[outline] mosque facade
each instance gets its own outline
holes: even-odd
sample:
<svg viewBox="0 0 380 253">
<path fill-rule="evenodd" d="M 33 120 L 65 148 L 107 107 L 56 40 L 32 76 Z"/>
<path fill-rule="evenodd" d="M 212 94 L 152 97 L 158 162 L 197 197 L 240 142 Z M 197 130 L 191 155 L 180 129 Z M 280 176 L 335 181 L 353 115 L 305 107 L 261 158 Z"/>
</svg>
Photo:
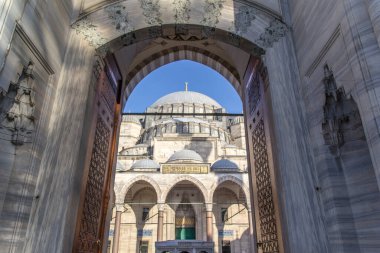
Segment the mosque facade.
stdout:
<svg viewBox="0 0 380 253">
<path fill-rule="evenodd" d="M 244 119 L 240 116 L 214 116 L 213 113 L 225 113 L 226 111 L 218 102 L 203 94 L 186 90 L 169 94 L 159 99 L 145 110 L 149 115 L 141 116 L 124 115 L 121 125 L 115 182 L 116 203 L 109 233 L 109 247 L 111 251 L 116 235 L 118 243 L 118 251 L 127 253 L 176 252 L 212 252 L 250 252 L 250 221 L 251 217 L 245 136 Z"/>
</svg>

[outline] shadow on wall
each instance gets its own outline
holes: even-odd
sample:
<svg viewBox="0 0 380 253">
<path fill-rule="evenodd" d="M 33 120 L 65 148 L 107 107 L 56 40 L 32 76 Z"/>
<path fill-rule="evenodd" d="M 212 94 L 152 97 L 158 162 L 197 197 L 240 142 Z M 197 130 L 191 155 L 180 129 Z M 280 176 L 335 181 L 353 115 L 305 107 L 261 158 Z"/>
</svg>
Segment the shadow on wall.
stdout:
<svg viewBox="0 0 380 253">
<path fill-rule="evenodd" d="M 126 195 L 125 199 L 125 203 L 128 203 L 133 213 L 128 214 L 130 215 L 134 215 L 135 224 L 135 228 L 127 233 L 136 233 L 136 235 L 130 234 L 124 239 L 137 237 L 135 248 L 135 252 L 145 252 L 144 250 L 152 247 L 156 239 L 154 231 L 157 226 L 158 217 L 157 200 L 157 195 L 154 189 L 150 184 L 144 183 L 140 184 L 136 182 L 135 185 L 130 188 Z M 130 219 L 128 222 L 129 224 L 134 219 Z M 134 249 L 130 249 L 131 253 Z M 122 237 L 120 241 L 123 241 Z"/>
<path fill-rule="evenodd" d="M 323 148 L 324 156 L 316 155 L 321 158 L 318 164 L 318 172 L 321 185 L 318 189 L 321 195 L 326 216 L 325 220 L 331 247 L 334 252 L 360 252 L 373 253 L 378 252 L 380 233 L 380 196 L 375 173 L 358 106 L 352 97 L 346 94 L 343 86 L 338 89 L 333 72 L 326 64 L 324 81 L 325 91 L 325 102 L 323 110 L 324 117 L 322 127 L 324 143 Z M 343 238 L 351 238 L 346 240 Z"/>
<path fill-rule="evenodd" d="M 205 162 L 209 160 L 209 159 L 214 160 L 214 157 L 209 157 L 211 156 L 213 150 L 215 154 L 216 149 L 217 148 L 212 146 L 214 145 L 210 142 L 212 141 L 202 141 L 204 140 L 197 142 L 198 141 L 193 141 L 186 145 L 185 145 L 184 149 L 192 150 L 196 152 L 202 157 L 204 163 Z"/>
<path fill-rule="evenodd" d="M 219 185 L 216 189 L 213 196 L 213 210 L 215 221 L 217 232 L 217 238 L 214 238 L 216 249 L 221 253 L 230 253 L 234 252 L 238 253 L 246 253 L 250 252 L 249 216 L 247 208 L 247 200 L 244 192 L 241 186 L 234 182 L 227 180 Z"/>
</svg>

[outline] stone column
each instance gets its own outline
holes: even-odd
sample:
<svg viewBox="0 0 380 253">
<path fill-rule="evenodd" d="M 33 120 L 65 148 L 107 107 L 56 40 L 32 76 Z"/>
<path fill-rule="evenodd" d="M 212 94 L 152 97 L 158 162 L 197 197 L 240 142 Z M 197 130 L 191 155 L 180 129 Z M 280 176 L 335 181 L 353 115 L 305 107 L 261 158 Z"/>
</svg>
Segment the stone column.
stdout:
<svg viewBox="0 0 380 253">
<path fill-rule="evenodd" d="M 380 188 L 380 155 L 379 157 L 380 150 L 380 70 L 377 63 L 380 62 L 380 50 L 376 33 L 376 29 L 380 25 L 372 23 L 378 19 L 375 9 L 379 9 L 377 1 L 349 0 L 344 1 L 346 15 L 346 21 L 341 24 L 342 33 L 345 40 L 346 48 L 351 49 L 347 51 L 348 59 L 352 70 L 355 83 L 354 98 L 359 108 L 362 121 L 376 174 L 379 188 Z M 373 10 L 368 11 L 369 7 Z M 375 32 L 373 32 L 372 28 L 374 28 Z"/>
<path fill-rule="evenodd" d="M 254 222 L 254 215 L 252 212 L 251 207 L 249 202 L 247 205 L 247 207 L 249 223 L 250 245 L 251 251 L 249 252 L 253 252 L 255 253 L 257 252 L 257 248 L 256 246 L 257 242 L 256 233 L 256 228 Z"/>
<path fill-rule="evenodd" d="M 208 203 L 207 205 L 206 203 L 206 228 L 207 240 L 208 242 L 212 242 L 213 240 L 213 219 L 212 204 Z"/>
<path fill-rule="evenodd" d="M 377 38 L 378 44 L 380 47 L 380 1 L 376 0 L 366 0 L 367 2 L 369 15 L 372 22 L 372 24 L 376 38 Z"/>
<path fill-rule="evenodd" d="M 121 215 L 124 210 L 124 205 L 122 204 L 116 204 L 115 208 L 116 210 L 116 214 L 114 230 L 113 244 L 112 249 L 112 253 L 118 253 L 119 245 L 120 229 L 121 219 Z"/>
<path fill-rule="evenodd" d="M 157 241 L 163 241 L 163 226 L 164 210 L 164 204 L 160 203 L 162 204 L 158 204 L 158 219 L 157 236 Z"/>
</svg>

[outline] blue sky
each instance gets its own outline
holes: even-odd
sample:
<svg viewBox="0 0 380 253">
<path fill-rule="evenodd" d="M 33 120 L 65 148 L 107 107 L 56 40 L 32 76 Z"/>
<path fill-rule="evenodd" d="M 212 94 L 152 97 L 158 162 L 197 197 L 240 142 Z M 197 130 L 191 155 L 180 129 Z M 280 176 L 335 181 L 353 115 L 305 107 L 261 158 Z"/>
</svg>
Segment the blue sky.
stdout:
<svg viewBox="0 0 380 253">
<path fill-rule="evenodd" d="M 158 68 L 147 76 L 139 83 L 130 96 L 124 109 L 125 112 L 144 112 L 145 108 L 153 104 L 156 100 L 165 95 L 173 92 L 185 90 L 185 82 L 188 82 L 189 91 L 195 91 L 205 94 L 214 99 L 231 113 L 242 113 L 242 105 L 241 100 L 234 88 L 224 77 L 214 70 L 202 64 L 196 62 L 185 60 L 177 61 Z"/>
</svg>

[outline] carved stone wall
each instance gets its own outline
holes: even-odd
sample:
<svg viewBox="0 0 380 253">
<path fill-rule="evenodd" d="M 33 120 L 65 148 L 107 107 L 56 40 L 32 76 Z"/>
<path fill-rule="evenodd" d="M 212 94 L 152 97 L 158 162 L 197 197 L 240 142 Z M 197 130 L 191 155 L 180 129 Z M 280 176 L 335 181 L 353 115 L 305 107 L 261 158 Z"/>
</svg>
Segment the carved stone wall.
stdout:
<svg viewBox="0 0 380 253">
<path fill-rule="evenodd" d="M 17 26 L 6 61 L 6 65 L 0 73 L 0 188 L 0 252 L 21 252 L 24 245 L 28 223 L 34 212 L 34 206 L 38 201 L 40 193 L 35 193 L 39 168 L 46 143 L 47 134 L 46 130 L 47 126 L 46 118 L 48 114 L 47 108 L 50 101 L 51 89 L 49 85 L 53 72 L 49 65 L 41 55 L 36 47 L 21 27 Z"/>
<path fill-rule="evenodd" d="M 365 252 L 373 252 L 369 245 L 376 245 L 380 234 L 379 224 L 380 194 L 377 184 L 373 164 L 370 157 L 368 145 L 358 108 L 353 98 L 345 93 L 345 87 L 338 87 L 333 72 L 329 66 L 324 65 L 325 104 L 323 108 L 324 117 L 322 123 L 323 137 L 328 153 L 322 158 L 328 168 L 325 173 L 320 163 L 318 167 L 321 185 L 317 188 L 321 194 L 326 214 L 325 220 L 328 231 L 333 231 L 341 237 L 340 241 L 331 238 L 332 232 L 329 233 L 331 245 L 335 252 L 363 252 L 360 248 L 367 248 Z M 366 240 L 363 239 L 364 233 Z"/>
</svg>

